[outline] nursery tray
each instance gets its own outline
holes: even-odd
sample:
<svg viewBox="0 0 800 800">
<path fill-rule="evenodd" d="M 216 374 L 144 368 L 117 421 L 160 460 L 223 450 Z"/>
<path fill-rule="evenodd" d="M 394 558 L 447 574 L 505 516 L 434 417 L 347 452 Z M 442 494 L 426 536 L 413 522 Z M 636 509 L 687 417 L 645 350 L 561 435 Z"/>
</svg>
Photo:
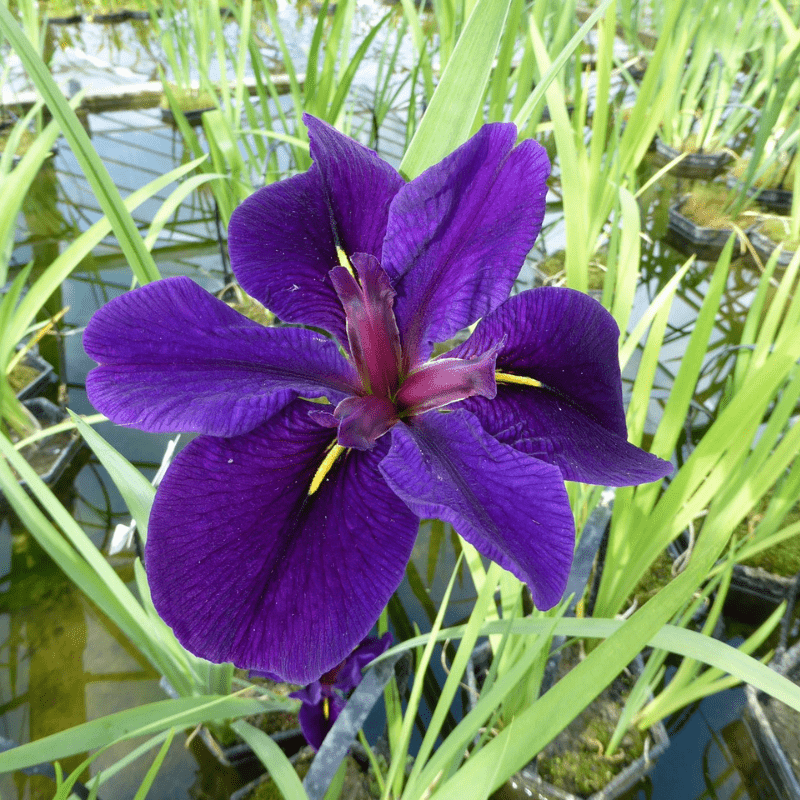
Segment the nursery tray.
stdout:
<svg viewBox="0 0 800 800">
<path fill-rule="evenodd" d="M 800 723 L 799 715 L 779 701 L 766 697 L 752 686 L 746 685 L 747 703 L 744 720 L 762 764 L 779 797 L 789 800 L 800 800 L 800 752 L 787 752 L 782 741 L 796 748 L 798 727 Z M 772 661 L 770 667 L 796 684 L 800 682 L 800 642 L 785 652 L 783 659 Z"/>
<path fill-rule="evenodd" d="M 749 228 L 747 232 L 748 238 L 751 244 L 761 260 L 765 263 L 770 258 L 777 246 L 776 242 L 764 234 L 759 231 L 760 223 Z M 784 268 L 788 267 L 791 260 L 794 255 L 795 251 L 782 249 L 777 260 L 777 268 Z"/>
<path fill-rule="evenodd" d="M 646 776 L 669 745 L 670 741 L 664 724 L 659 721 L 649 729 L 644 754 L 630 764 L 612 778 L 606 786 L 585 798 L 564 790 L 545 781 L 537 774 L 536 759 L 523 768 L 506 783 L 503 796 L 525 798 L 536 797 L 542 800 L 612 800 L 620 797 L 638 782 Z M 466 677 L 471 703 L 474 707 L 482 679 L 488 671 L 491 659 L 491 649 L 486 642 L 476 648 L 468 663 Z M 628 668 L 637 677 L 643 671 L 643 662 L 640 654 Z M 547 666 L 543 686 L 551 680 L 555 669 L 553 656 Z"/>
<path fill-rule="evenodd" d="M 669 208 L 669 218 L 666 238 L 669 244 L 688 254 L 695 254 L 700 260 L 714 261 L 718 258 L 733 231 L 729 228 L 711 228 L 698 225 L 679 211 L 683 201 L 679 201 Z"/>
<path fill-rule="evenodd" d="M 671 168 L 670 172 L 677 177 L 710 179 L 721 173 L 730 160 L 732 155 L 725 151 L 706 153 L 687 153 L 682 160 Z M 655 139 L 655 161 L 663 166 L 669 163 L 682 154 L 682 151 L 667 144 L 659 138 Z"/>
</svg>

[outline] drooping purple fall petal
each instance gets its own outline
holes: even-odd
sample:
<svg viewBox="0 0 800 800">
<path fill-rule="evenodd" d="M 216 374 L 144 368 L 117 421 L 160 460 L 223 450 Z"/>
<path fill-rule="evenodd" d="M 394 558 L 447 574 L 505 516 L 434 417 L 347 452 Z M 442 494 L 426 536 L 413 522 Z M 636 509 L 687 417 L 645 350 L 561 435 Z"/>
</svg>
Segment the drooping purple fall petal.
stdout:
<svg viewBox="0 0 800 800">
<path fill-rule="evenodd" d="M 290 682 L 308 684 L 342 661 L 367 634 L 402 577 L 418 528 L 418 519 L 384 483 L 377 469 L 390 444 L 386 438 L 371 451 L 349 451 L 337 460 L 315 494 L 307 495 L 311 481 L 333 439 L 332 430 L 318 426 L 307 414 L 316 405 L 297 399 L 250 433 L 230 438 L 200 437 L 192 441 L 173 462 L 157 492 L 150 521 L 145 561 L 156 608 L 186 648 L 213 661 L 225 661 L 277 675 Z"/>
<path fill-rule="evenodd" d="M 462 406 L 478 418 L 484 430 L 498 440 L 559 468 L 565 480 L 612 486 L 631 486 L 660 479 L 672 471 L 671 464 L 629 443 L 626 438 L 613 433 L 571 403 L 569 399 L 544 388 L 500 384 L 495 398 L 490 402 L 477 398 L 465 400 Z"/>
<path fill-rule="evenodd" d="M 90 400 L 114 422 L 153 432 L 197 432 L 226 437 L 249 431 L 299 393 L 309 397 L 327 397 L 335 403 L 352 392 L 359 382 L 351 364 L 341 356 L 334 342 L 315 332 L 298 329 L 264 327 L 238 313 L 188 279 L 179 276 L 149 284 L 113 300 L 96 313 L 84 332 L 84 350 L 101 365 L 89 373 L 86 384 Z"/>
<path fill-rule="evenodd" d="M 499 442 L 484 432 L 475 417 L 462 410 L 449 413 L 435 412 L 422 416 L 408 425 L 400 424 L 391 429 L 392 447 L 379 468 L 392 489 L 421 517 L 437 518 L 451 523 L 465 539 L 528 585 L 537 608 L 548 609 L 560 600 L 565 587 L 573 554 L 575 528 L 561 473 L 558 469 Z"/>
<path fill-rule="evenodd" d="M 618 354 L 619 329 L 613 317 L 597 302 L 584 294 L 567 288 L 546 287 L 526 291 L 510 298 L 479 323 L 471 337 L 446 355 L 464 358 L 480 354 L 496 342 L 503 340 L 497 359 L 497 370 L 534 379 L 569 398 L 574 404 L 612 433 L 627 439 Z"/>
<path fill-rule="evenodd" d="M 505 300 L 539 232 L 543 218 L 549 163 L 544 149 L 531 139 L 514 146 L 517 135 L 515 125 L 495 124 L 485 126 L 465 144 L 399 191 L 391 206 L 381 262 L 397 290 L 396 313 L 408 367 L 415 367 L 429 355 L 431 343 L 445 340 L 486 314 Z"/>
</svg>

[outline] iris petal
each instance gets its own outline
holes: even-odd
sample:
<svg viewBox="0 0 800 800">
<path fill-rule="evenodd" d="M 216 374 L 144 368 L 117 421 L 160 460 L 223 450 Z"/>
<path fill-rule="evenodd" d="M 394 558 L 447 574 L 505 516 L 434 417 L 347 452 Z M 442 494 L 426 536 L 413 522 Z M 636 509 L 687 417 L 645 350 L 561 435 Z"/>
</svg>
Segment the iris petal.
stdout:
<svg viewBox="0 0 800 800">
<path fill-rule="evenodd" d="M 401 176 L 374 153 L 320 120 L 305 114 L 311 142 L 310 152 L 315 163 L 307 172 L 260 189 L 244 201 L 232 214 L 229 227 L 229 250 L 234 273 L 246 292 L 257 299 L 284 321 L 322 327 L 346 344 L 344 314 L 327 273 L 338 264 L 337 245 L 349 256 L 356 251 L 379 257 L 391 201 L 403 183 Z"/>
<path fill-rule="evenodd" d="M 482 353 L 498 341 L 505 339 L 497 357 L 497 370 L 535 379 L 569 399 L 571 403 L 612 433 L 627 439 L 618 351 L 619 330 L 614 319 L 598 302 L 579 292 L 567 288 L 546 287 L 523 292 L 509 299 L 479 323 L 471 337 L 462 345 L 449 352 L 448 356 L 466 358 Z"/>
<path fill-rule="evenodd" d="M 389 485 L 418 516 L 438 518 L 451 523 L 462 536 L 484 554 L 528 584 L 537 608 L 546 609 L 558 604 L 565 587 L 573 555 L 574 523 L 562 476 L 557 468 L 533 458 L 497 441 L 486 433 L 472 415 L 462 410 L 449 413 L 431 412 L 409 423 L 396 425 L 391 434 L 392 448 L 379 466 Z"/>
<path fill-rule="evenodd" d="M 325 122 L 305 113 L 303 119 L 309 130 L 311 156 L 319 169 L 327 204 L 339 244 L 348 256 L 358 252 L 368 254 L 380 259 L 391 202 L 405 182 L 398 172 L 374 152 L 341 133 Z"/>
<path fill-rule="evenodd" d="M 350 451 L 338 459 L 317 491 L 309 497 L 308 488 L 333 439 L 333 432 L 314 423 L 307 415 L 316 405 L 297 399 L 254 431 L 231 438 L 201 437 L 192 441 L 175 459 L 157 492 L 149 527 L 145 561 L 156 608 L 187 649 L 212 661 L 231 661 L 241 667 L 268 672 L 291 682 L 307 684 L 343 661 L 366 635 L 401 580 L 417 533 L 418 520 L 384 483 L 376 466 L 388 449 L 388 439 L 370 451 Z"/>
<path fill-rule="evenodd" d="M 514 148 L 517 132 L 512 124 L 495 124 L 483 126 L 467 143 L 402 188 L 392 202 L 381 262 L 397 289 L 396 314 L 409 368 L 415 367 L 429 355 L 431 342 L 443 341 L 489 312 L 507 298 L 514 281 L 539 232 L 543 218 L 549 162 L 543 148 L 530 139 Z"/>
<path fill-rule="evenodd" d="M 101 365 L 87 375 L 87 391 L 94 406 L 115 422 L 153 432 L 193 431 L 220 436 L 237 435 L 253 428 L 299 393 L 337 402 L 359 384 L 357 375 L 332 341 L 314 332 L 297 329 L 266 328 L 238 313 L 184 276 L 155 282 L 114 299 L 95 314 L 84 333 L 84 348 Z"/>
<path fill-rule="evenodd" d="M 631 486 L 660 479 L 672 471 L 671 464 L 627 442 L 626 438 L 612 433 L 565 398 L 546 389 L 500 385 L 495 399 L 491 403 L 475 397 L 464 401 L 463 407 L 477 416 L 485 430 L 500 441 L 559 468 L 565 480 L 612 486 Z"/>
<path fill-rule="evenodd" d="M 228 245 L 233 271 L 242 288 L 285 322 L 310 325 L 329 331 L 346 344 L 344 313 L 327 274 L 338 262 L 334 236 L 319 169 L 313 165 L 307 172 L 257 190 L 234 210 L 228 227 Z"/>
</svg>

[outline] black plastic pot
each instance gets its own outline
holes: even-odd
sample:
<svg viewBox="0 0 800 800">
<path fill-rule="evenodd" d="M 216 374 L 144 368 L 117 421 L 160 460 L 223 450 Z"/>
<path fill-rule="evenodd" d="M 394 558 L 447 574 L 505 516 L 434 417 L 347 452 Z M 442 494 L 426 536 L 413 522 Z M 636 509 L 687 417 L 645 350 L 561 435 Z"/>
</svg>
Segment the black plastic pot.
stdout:
<svg viewBox="0 0 800 800">
<path fill-rule="evenodd" d="M 202 122 L 202 115 L 208 111 L 214 110 L 214 105 L 209 107 L 200 109 L 195 109 L 184 111 L 184 115 L 188 123 L 192 126 L 199 126 Z M 177 123 L 173 111 L 169 108 L 160 107 L 160 111 L 162 120 L 172 125 L 177 127 Z"/>
<path fill-rule="evenodd" d="M 685 215 L 681 213 L 682 199 L 670 207 L 666 239 L 668 243 L 685 253 L 695 254 L 700 260 L 713 261 L 718 258 L 733 231 L 728 228 L 711 228 L 698 225 Z"/>
<path fill-rule="evenodd" d="M 747 704 L 744 720 L 766 772 L 779 797 L 789 800 L 800 800 L 800 752 L 797 748 L 800 728 L 800 714 L 777 700 L 769 698 L 748 684 L 746 688 Z M 780 658 L 776 658 L 769 666 L 776 671 L 800 686 L 800 643 L 797 643 Z"/>
<path fill-rule="evenodd" d="M 77 430 L 73 429 L 48 436 L 22 449 L 22 454 L 35 470 L 44 483 L 51 486 L 56 483 L 84 443 Z M 27 400 L 23 403 L 44 429 L 69 419 L 68 412 L 44 398 L 39 397 Z"/>
<path fill-rule="evenodd" d="M 20 363 L 36 371 L 36 375 L 30 381 L 17 391 L 16 395 L 18 399 L 25 400 L 36 396 L 52 381 L 54 372 L 52 365 L 35 353 L 27 352 Z"/>
<path fill-rule="evenodd" d="M 769 210 L 782 215 L 786 215 L 790 214 L 792 205 L 793 193 L 791 190 L 774 189 L 763 189 L 757 196 L 757 202 Z"/>
<path fill-rule="evenodd" d="M 207 749 L 214 757 L 221 767 L 232 768 L 236 770 L 241 774 L 254 774 L 253 769 L 259 772 L 263 769 L 260 761 L 248 744 L 240 740 L 231 745 L 223 745 L 205 725 L 198 730 L 198 735 Z M 269 734 L 270 738 L 277 743 L 288 757 L 294 756 L 306 745 L 306 741 L 299 727 L 284 731 L 279 731 Z M 160 685 L 167 695 L 174 699 L 179 698 L 178 694 L 166 679 L 162 677 Z"/>
<path fill-rule="evenodd" d="M 787 216 L 791 213 L 793 191 L 790 190 L 771 188 L 760 189 L 756 186 L 751 186 L 747 191 L 748 197 L 755 198 L 759 205 L 776 214 Z M 743 189 L 743 184 L 735 176 L 730 176 L 727 181 L 728 187 L 733 190 L 740 191 Z"/>
<path fill-rule="evenodd" d="M 763 223 L 759 223 L 749 228 L 747 232 L 749 240 L 762 262 L 766 262 L 771 256 L 778 245 L 768 236 L 762 233 L 760 229 Z M 794 254 L 795 251 L 782 249 L 778 257 L 777 268 L 787 268 Z"/>
<path fill-rule="evenodd" d="M 687 153 L 683 159 L 671 168 L 670 172 L 677 177 L 709 179 L 713 178 L 722 172 L 732 157 L 726 150 L 708 153 Z M 680 156 L 682 151 L 667 144 L 657 136 L 655 143 L 655 152 L 654 161 L 663 166 Z"/>
</svg>

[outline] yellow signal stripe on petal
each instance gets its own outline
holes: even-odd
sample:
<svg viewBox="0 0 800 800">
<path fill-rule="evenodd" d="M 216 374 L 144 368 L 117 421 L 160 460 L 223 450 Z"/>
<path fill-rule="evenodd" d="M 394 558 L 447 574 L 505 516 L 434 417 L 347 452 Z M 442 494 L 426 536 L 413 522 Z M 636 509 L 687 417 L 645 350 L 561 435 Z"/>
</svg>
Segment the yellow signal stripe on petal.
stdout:
<svg viewBox="0 0 800 800">
<path fill-rule="evenodd" d="M 515 375 L 496 371 L 495 376 L 496 381 L 500 382 L 525 385 L 537 388 L 543 387 L 539 381 L 528 377 Z"/>
<path fill-rule="evenodd" d="M 348 271 L 354 278 L 356 277 L 352 266 L 345 252 L 341 247 L 337 246 L 336 249 L 339 262 L 340 265 L 348 270 Z"/>
<path fill-rule="evenodd" d="M 344 452 L 346 448 L 338 444 L 334 444 L 315 473 L 311 482 L 308 492 L 309 496 L 313 495 L 318 489 L 332 467 L 338 457 Z"/>
</svg>

